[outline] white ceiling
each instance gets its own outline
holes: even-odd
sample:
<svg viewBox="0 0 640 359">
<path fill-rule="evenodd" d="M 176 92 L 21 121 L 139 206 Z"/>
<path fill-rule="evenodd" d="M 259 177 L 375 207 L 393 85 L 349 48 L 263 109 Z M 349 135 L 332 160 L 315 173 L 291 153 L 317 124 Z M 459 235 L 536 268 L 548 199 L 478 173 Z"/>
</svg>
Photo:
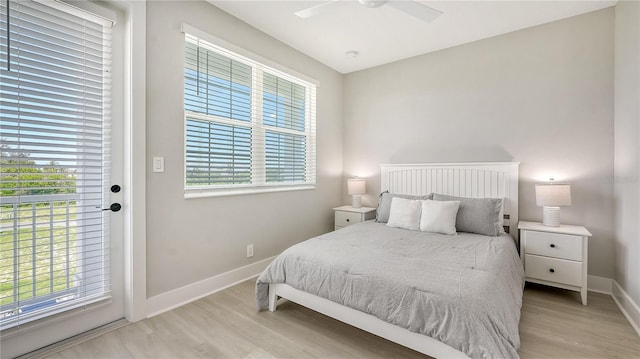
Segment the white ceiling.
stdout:
<svg viewBox="0 0 640 359">
<path fill-rule="evenodd" d="M 279 40 L 342 73 L 347 73 L 502 34 L 605 8 L 615 5 L 616 1 L 426 1 L 418 1 L 443 12 L 433 23 L 426 23 L 388 6 L 370 9 L 361 5 L 356 1 L 348 1 L 314 17 L 303 19 L 296 16 L 294 12 L 329 1 L 251 1 L 207 0 L 212 4 Z M 360 54 L 354 58 L 347 55 L 347 51 L 356 51 Z"/>
</svg>

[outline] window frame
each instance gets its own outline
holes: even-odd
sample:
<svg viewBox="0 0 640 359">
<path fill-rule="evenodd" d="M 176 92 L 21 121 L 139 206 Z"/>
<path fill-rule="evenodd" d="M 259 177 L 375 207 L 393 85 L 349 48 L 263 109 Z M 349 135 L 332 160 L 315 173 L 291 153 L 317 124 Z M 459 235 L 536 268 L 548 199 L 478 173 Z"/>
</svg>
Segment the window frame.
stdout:
<svg viewBox="0 0 640 359">
<path fill-rule="evenodd" d="M 312 190 L 316 188 L 317 173 L 316 136 L 316 108 L 318 81 L 296 72 L 272 61 L 259 56 L 198 29 L 187 24 L 182 24 L 185 46 L 190 36 L 211 46 L 204 46 L 209 50 L 214 51 L 233 60 L 251 67 L 252 78 L 251 85 L 251 112 L 250 121 L 246 121 L 188 111 L 183 101 L 183 185 L 185 198 L 197 198 L 217 196 L 224 196 L 300 190 Z M 270 183 L 266 181 L 266 146 L 258 144 L 256 140 L 252 138 L 251 143 L 251 184 L 236 184 L 187 186 L 187 122 L 190 118 L 199 121 L 207 121 L 230 126 L 238 126 L 261 132 L 260 138 L 264 140 L 266 131 L 305 137 L 305 176 L 307 180 L 303 183 Z M 263 124 L 263 73 L 267 73 L 305 88 L 305 120 L 305 127 L 303 131 Z M 183 58 L 183 71 L 186 63 Z"/>
</svg>

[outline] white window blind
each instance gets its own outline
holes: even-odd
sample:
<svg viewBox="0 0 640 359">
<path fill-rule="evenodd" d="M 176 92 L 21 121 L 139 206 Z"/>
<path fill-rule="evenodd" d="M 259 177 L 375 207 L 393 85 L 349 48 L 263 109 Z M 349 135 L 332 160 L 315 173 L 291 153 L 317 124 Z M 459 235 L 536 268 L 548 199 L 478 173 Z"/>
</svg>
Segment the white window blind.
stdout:
<svg viewBox="0 0 640 359">
<path fill-rule="evenodd" d="M 109 262 L 108 219 L 101 211 L 109 178 L 110 104 L 111 22 L 60 2 L 18 1 L 2 1 L 0 8 L 0 148 L 2 153 L 0 175 L 0 328 L 5 329 L 67 310 L 108 298 L 110 290 Z"/>
<path fill-rule="evenodd" d="M 283 189 L 315 185 L 316 176 L 316 132 L 315 117 L 316 85 L 303 80 L 185 32 L 184 104 L 185 110 L 185 193 L 202 192 L 234 193 L 238 190 L 243 191 L 262 190 L 270 188 Z"/>
</svg>

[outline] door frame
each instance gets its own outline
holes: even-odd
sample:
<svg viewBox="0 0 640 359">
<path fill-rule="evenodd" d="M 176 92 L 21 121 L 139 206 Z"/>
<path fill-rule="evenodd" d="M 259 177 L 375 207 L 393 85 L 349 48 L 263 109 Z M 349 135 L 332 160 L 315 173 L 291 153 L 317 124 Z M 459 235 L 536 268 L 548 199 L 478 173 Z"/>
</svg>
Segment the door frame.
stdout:
<svg viewBox="0 0 640 359">
<path fill-rule="evenodd" d="M 124 285 L 124 315 L 128 321 L 135 322 L 146 318 L 146 205 L 146 0 L 107 0 L 123 10 L 124 14 L 125 68 L 124 129 L 124 185 L 123 189 L 124 201 L 124 237 L 123 241 Z"/>
</svg>

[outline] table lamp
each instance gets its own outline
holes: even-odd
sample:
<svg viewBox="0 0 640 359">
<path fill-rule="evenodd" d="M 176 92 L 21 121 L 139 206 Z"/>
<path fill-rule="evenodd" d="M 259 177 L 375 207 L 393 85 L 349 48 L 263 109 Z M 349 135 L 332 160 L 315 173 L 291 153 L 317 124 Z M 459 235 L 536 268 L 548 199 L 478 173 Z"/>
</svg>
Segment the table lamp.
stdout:
<svg viewBox="0 0 640 359">
<path fill-rule="evenodd" d="M 535 184 L 536 200 L 536 205 L 543 208 L 543 225 L 548 226 L 556 227 L 560 225 L 560 207 L 565 206 L 571 206 L 571 193 L 569 184 L 556 184 L 551 182 L 547 184 Z"/>
<path fill-rule="evenodd" d="M 361 195 L 366 193 L 366 180 L 357 177 L 352 179 L 348 179 L 347 186 L 348 194 L 353 196 L 352 203 L 352 208 L 361 208 Z"/>
</svg>

